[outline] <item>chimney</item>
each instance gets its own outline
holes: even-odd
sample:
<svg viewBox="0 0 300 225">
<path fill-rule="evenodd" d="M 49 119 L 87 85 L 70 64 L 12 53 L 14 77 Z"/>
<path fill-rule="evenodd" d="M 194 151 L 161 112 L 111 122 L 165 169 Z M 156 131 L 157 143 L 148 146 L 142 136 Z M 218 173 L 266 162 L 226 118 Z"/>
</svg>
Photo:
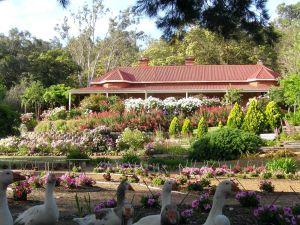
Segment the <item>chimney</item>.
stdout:
<svg viewBox="0 0 300 225">
<path fill-rule="evenodd" d="M 149 59 L 147 57 L 141 56 L 141 58 L 139 60 L 139 66 L 141 67 L 145 67 L 149 66 Z"/>
<path fill-rule="evenodd" d="M 185 64 L 186 66 L 195 65 L 195 57 L 191 56 L 187 56 L 185 59 Z"/>
<path fill-rule="evenodd" d="M 263 65 L 263 64 L 262 60 L 258 60 L 257 65 Z"/>
</svg>

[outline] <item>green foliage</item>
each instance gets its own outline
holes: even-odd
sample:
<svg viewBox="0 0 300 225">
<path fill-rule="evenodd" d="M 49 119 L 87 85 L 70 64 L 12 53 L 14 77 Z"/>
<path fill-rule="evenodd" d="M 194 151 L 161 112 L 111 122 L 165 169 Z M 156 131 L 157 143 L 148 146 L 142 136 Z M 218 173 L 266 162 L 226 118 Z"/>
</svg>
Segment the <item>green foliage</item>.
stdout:
<svg viewBox="0 0 300 225">
<path fill-rule="evenodd" d="M 52 126 L 52 122 L 48 121 L 40 121 L 37 125 L 34 130 L 34 132 L 41 133 L 45 133 L 49 131 L 53 125 Z"/>
<path fill-rule="evenodd" d="M 18 133 L 17 127 L 19 126 L 20 122 L 19 118 L 19 114 L 12 110 L 8 105 L 1 103 L 0 104 L 0 136 L 1 138 L 4 137 Z"/>
<path fill-rule="evenodd" d="M 294 108 L 294 112 L 296 112 L 300 104 L 300 75 L 298 74 L 293 74 L 286 77 L 280 81 L 280 84 L 284 91 L 284 96 L 286 100 L 286 102 L 289 106 L 293 106 Z"/>
<path fill-rule="evenodd" d="M 190 119 L 186 118 L 184 121 L 181 132 L 182 135 L 185 136 L 189 134 L 190 134 L 191 130 L 191 124 Z"/>
<path fill-rule="evenodd" d="M 223 126 L 222 121 L 219 121 L 218 124 L 218 128 L 222 128 Z"/>
<path fill-rule="evenodd" d="M 169 128 L 169 135 L 172 137 L 174 137 L 178 134 L 179 130 L 179 121 L 177 117 L 174 117 L 171 122 Z"/>
<path fill-rule="evenodd" d="M 281 123 L 282 115 L 282 114 L 276 102 L 272 101 L 267 104 L 265 112 L 266 121 L 268 125 L 269 126 L 271 131 L 274 131 L 275 128 L 279 128 Z"/>
<path fill-rule="evenodd" d="M 198 123 L 197 130 L 197 137 L 200 138 L 204 136 L 208 131 L 208 126 L 206 122 L 204 117 L 201 117 Z"/>
<path fill-rule="evenodd" d="M 128 129 L 130 128 L 125 128 L 125 129 L 122 133 L 118 139 L 118 146 L 120 150 L 126 149 L 130 149 L 134 150 L 141 149 L 144 147 L 144 143 L 148 140 L 147 139 L 144 133 L 136 129 L 134 130 Z"/>
<path fill-rule="evenodd" d="M 124 163 L 136 164 L 140 164 L 141 160 L 134 152 L 126 152 L 122 157 L 121 161 Z"/>
<path fill-rule="evenodd" d="M 106 96 L 99 94 L 92 94 L 92 95 L 85 97 L 80 103 L 80 109 L 81 107 L 84 111 L 88 110 L 91 110 L 97 112 L 101 112 L 108 111 L 109 107 Z"/>
<path fill-rule="evenodd" d="M 21 98 L 22 100 L 22 105 L 26 107 L 31 107 L 35 109 L 35 113 L 38 117 L 40 114 L 40 110 L 43 103 L 44 102 L 43 95 L 45 91 L 43 86 L 41 82 L 39 81 L 33 81 L 25 90 Z"/>
<path fill-rule="evenodd" d="M 58 85 L 53 85 L 47 88 L 46 89 L 44 94 L 43 97 L 46 103 L 50 104 L 52 108 L 53 107 L 60 106 L 64 106 L 68 103 L 68 99 L 69 95 L 68 91 L 72 89 L 71 87 L 65 86 L 65 84 L 56 84 Z"/>
<path fill-rule="evenodd" d="M 177 169 L 179 165 L 179 164 L 184 165 L 186 162 L 187 161 L 181 158 L 177 158 L 173 157 L 164 158 L 154 157 L 156 158 L 151 158 L 146 162 L 150 164 L 155 164 L 155 165 L 159 164 L 161 166 L 165 166 L 169 169 Z"/>
<path fill-rule="evenodd" d="M 228 115 L 227 126 L 229 128 L 236 128 L 240 129 L 242 125 L 243 121 L 243 113 L 241 108 L 237 102 L 236 102 L 230 112 L 229 117 Z"/>
<path fill-rule="evenodd" d="M 247 110 L 242 126 L 242 129 L 246 131 L 252 132 L 257 134 L 263 131 L 265 127 L 265 117 L 263 113 L 259 107 L 258 102 L 256 99 L 251 99 L 250 101 L 249 99 L 249 104 Z"/>
<path fill-rule="evenodd" d="M 228 90 L 225 94 L 223 100 L 223 101 L 225 104 L 229 104 L 231 105 L 237 103 L 239 103 L 241 101 L 242 93 L 241 95 L 241 90 L 237 89 L 228 89 Z"/>
<path fill-rule="evenodd" d="M 199 160 L 226 160 L 237 159 L 241 154 L 250 153 L 255 153 L 259 147 L 262 143 L 261 139 L 256 135 L 252 133 L 241 131 L 243 130 L 228 128 L 221 128 L 223 129 L 218 129 L 205 135 L 201 138 L 193 143 L 190 156 L 192 159 Z"/>
<path fill-rule="evenodd" d="M 1 83 L 3 82 L 0 82 L 0 83 L 0 101 L 1 103 L 6 95 L 7 91 L 7 90 L 5 85 Z"/>
<path fill-rule="evenodd" d="M 89 159 L 88 155 L 79 149 L 77 148 L 73 148 L 69 150 L 67 154 L 67 159 Z"/>
<path fill-rule="evenodd" d="M 288 174 L 288 173 L 292 173 L 294 174 L 297 170 L 297 165 L 295 160 L 291 158 L 286 157 L 284 158 L 280 158 L 271 160 L 267 162 L 266 167 L 268 170 L 274 173 L 278 172 Z"/>
<path fill-rule="evenodd" d="M 158 186 L 164 185 L 165 181 L 165 178 L 164 180 L 161 176 L 157 176 L 153 178 L 152 183 L 153 185 Z"/>
<path fill-rule="evenodd" d="M 155 144 L 154 149 L 154 153 L 152 154 L 162 154 L 179 155 L 186 155 L 189 151 L 189 150 L 179 145 L 161 144 Z"/>
</svg>

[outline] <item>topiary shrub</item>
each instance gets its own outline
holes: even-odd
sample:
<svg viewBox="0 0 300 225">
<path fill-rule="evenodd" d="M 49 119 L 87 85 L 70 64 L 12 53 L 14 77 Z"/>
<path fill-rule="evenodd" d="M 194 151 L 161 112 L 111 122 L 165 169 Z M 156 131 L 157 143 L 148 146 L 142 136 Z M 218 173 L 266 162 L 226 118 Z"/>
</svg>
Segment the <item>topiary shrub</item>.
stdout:
<svg viewBox="0 0 300 225">
<path fill-rule="evenodd" d="M 252 99 L 250 100 L 249 101 L 249 105 L 242 125 L 242 129 L 246 131 L 252 132 L 258 134 L 264 131 L 265 125 L 265 118 L 264 114 L 259 107 L 258 102 L 256 99 Z"/>
<path fill-rule="evenodd" d="M 262 143 L 260 137 L 252 133 L 243 131 L 238 129 L 226 128 L 222 128 L 209 133 L 205 135 L 201 138 L 193 143 L 191 150 L 190 157 L 195 160 L 228 160 L 237 159 L 241 154 L 246 153 L 254 153 Z"/>
<path fill-rule="evenodd" d="M 191 124 L 190 119 L 186 118 L 184 121 L 181 132 L 182 135 L 185 136 L 189 135 L 191 131 Z"/>
<path fill-rule="evenodd" d="M 174 137 L 178 134 L 179 130 L 179 121 L 177 117 L 174 117 L 171 122 L 169 128 L 169 135 L 172 137 Z"/>
<path fill-rule="evenodd" d="M 272 101 L 267 104 L 265 112 L 266 122 L 270 131 L 274 131 L 275 128 L 279 128 L 281 123 L 282 115 L 281 111 L 276 102 Z"/>
<path fill-rule="evenodd" d="M 208 132 L 208 126 L 204 118 L 205 117 L 201 117 L 198 123 L 197 132 L 197 137 L 200 138 L 206 133 Z"/>
<path fill-rule="evenodd" d="M 228 117 L 227 123 L 227 127 L 230 128 L 236 128 L 240 129 L 242 125 L 243 121 L 243 113 L 241 108 L 238 103 L 235 103 L 233 108 L 232 108 Z"/>
</svg>

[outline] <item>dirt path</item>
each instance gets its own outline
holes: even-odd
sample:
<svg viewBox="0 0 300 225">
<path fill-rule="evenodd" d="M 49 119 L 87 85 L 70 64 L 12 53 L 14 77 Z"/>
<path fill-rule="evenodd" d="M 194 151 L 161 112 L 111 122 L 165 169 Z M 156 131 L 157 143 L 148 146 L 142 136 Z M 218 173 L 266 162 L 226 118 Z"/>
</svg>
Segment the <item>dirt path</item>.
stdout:
<svg viewBox="0 0 300 225">
<path fill-rule="evenodd" d="M 284 191 L 276 202 L 276 204 L 290 206 L 297 203 L 300 203 L 300 201 L 295 194 L 290 192 L 289 184 L 291 185 L 298 191 L 300 191 L 300 181 L 277 180 L 272 182 L 275 184 L 277 192 L 270 194 L 262 194 L 262 204 L 270 204 L 278 196 L 281 191 Z M 58 225 L 76 225 L 72 220 L 76 215 L 77 210 L 75 200 L 75 192 L 71 192 L 64 190 L 61 188 L 56 188 L 56 199 L 61 214 L 61 218 Z M 233 196 L 228 199 L 224 208 L 224 214 L 229 217 L 232 225 L 254 225 L 255 221 L 253 215 L 253 209 L 240 207 L 237 201 L 236 201 Z M 44 194 L 43 188 L 38 190 L 33 190 L 29 197 L 29 201 L 23 202 L 18 202 L 11 199 L 12 195 L 9 192 L 9 205 L 13 215 L 15 218 L 19 212 L 20 213 L 32 206 L 42 203 Z M 140 206 L 140 199 L 141 195 L 148 194 L 149 192 L 146 187 L 135 184 L 133 184 L 135 192 L 129 192 L 127 198 L 131 200 L 134 194 L 135 196 L 134 200 L 136 219 L 147 215 L 159 213 L 160 209 L 142 209 Z M 118 182 L 112 183 L 106 183 L 101 182 L 97 185 L 102 189 L 95 192 L 89 192 L 91 197 L 91 205 L 94 205 L 105 199 L 112 198 L 115 194 L 116 189 L 118 185 Z M 260 179 L 246 179 L 244 180 L 240 180 L 244 187 L 250 190 L 257 190 Z M 196 212 L 188 224 L 203 224 L 208 215 L 205 213 Z M 185 195 L 176 192 L 172 193 L 173 202 L 179 203 Z M 197 193 L 194 193 L 186 199 L 185 204 L 189 204 L 197 197 Z M 85 192 L 77 192 L 79 198 L 83 199 L 89 193 Z M 160 191 L 153 189 L 154 193 Z M 217 181 L 213 181 L 212 184 L 217 183 Z"/>
</svg>

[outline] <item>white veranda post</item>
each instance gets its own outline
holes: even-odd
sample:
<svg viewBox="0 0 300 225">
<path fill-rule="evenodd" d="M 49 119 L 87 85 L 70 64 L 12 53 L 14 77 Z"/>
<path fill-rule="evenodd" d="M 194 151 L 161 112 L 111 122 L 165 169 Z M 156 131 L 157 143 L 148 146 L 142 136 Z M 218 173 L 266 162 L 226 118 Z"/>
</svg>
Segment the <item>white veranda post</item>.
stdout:
<svg viewBox="0 0 300 225">
<path fill-rule="evenodd" d="M 69 92 L 69 103 L 68 107 L 69 105 L 68 110 L 71 110 L 71 104 L 72 100 L 71 102 L 72 98 L 71 100 L 72 95 L 71 97 L 71 92 Z"/>
</svg>

